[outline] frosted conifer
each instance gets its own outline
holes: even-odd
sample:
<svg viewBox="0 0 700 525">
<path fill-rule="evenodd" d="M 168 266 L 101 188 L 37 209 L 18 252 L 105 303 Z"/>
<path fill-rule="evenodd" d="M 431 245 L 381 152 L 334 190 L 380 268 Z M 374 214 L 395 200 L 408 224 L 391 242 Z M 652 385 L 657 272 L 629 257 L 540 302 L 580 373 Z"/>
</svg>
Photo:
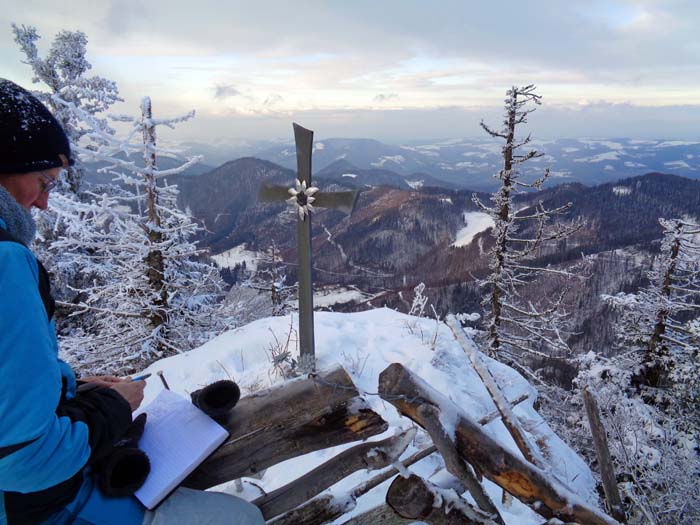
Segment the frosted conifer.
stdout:
<svg viewBox="0 0 700 525">
<path fill-rule="evenodd" d="M 534 109 L 526 109 L 529 104 L 540 105 L 541 97 L 535 93 L 534 84 L 523 87 L 512 87 L 506 94 L 503 127 L 498 131 L 481 122 L 482 128 L 492 137 L 503 141 L 502 151 L 503 167 L 496 176 L 500 180 L 501 186 L 491 197 L 491 205 L 486 205 L 475 194 L 472 201 L 493 219 L 495 243 L 489 254 L 491 272 L 481 283 L 488 292 L 483 303 L 487 310 L 488 354 L 512 365 L 517 365 L 520 370 L 527 370 L 522 365 L 527 358 L 546 359 L 565 356 L 569 351 L 563 327 L 567 316 L 563 309 L 564 291 L 550 300 L 544 299 L 536 304 L 521 297 L 518 290 L 545 272 L 551 278 L 572 276 L 569 272 L 536 265 L 532 263 L 545 243 L 560 241 L 579 229 L 582 224 L 573 220 L 565 225 L 552 219 L 568 213 L 571 204 L 548 210 L 541 202 L 524 209 L 515 209 L 514 196 L 530 189 L 539 189 L 548 178 L 549 170 L 545 170 L 541 177 L 530 183 L 522 181 L 520 168 L 526 161 L 544 155 L 533 149 L 521 154 L 519 149 L 531 143 L 530 135 L 520 140 L 516 135 L 519 126 L 527 122 L 527 117 Z"/>
<path fill-rule="evenodd" d="M 64 337 L 63 346 L 69 357 L 78 368 L 130 372 L 166 355 L 185 351 L 206 341 L 235 320 L 219 306 L 222 283 L 217 271 L 191 239 L 199 228 L 188 213 L 177 207 L 177 187 L 167 184 L 167 178 L 181 173 L 198 161 L 200 157 L 193 157 L 175 168 L 159 171 L 157 161 L 159 155 L 173 155 L 172 151 L 157 147 L 156 128 L 161 125 L 170 127 L 194 117 L 194 112 L 174 119 L 156 119 L 151 115 L 151 100 L 147 97 L 142 100 L 141 113 L 138 117 L 118 117 L 131 128 L 124 138 L 93 129 L 92 143 L 100 145 L 90 149 L 79 147 L 77 152 L 87 161 L 109 162 L 106 170 L 122 183 L 123 189 L 109 194 L 85 193 L 92 199 L 77 206 L 61 208 L 69 232 L 54 243 L 52 248 L 66 253 L 63 264 L 84 269 L 84 284 L 76 291 L 78 299 L 69 305 L 75 317 L 85 316 L 85 323 Z M 71 108 L 89 123 L 91 116 L 76 107 Z M 119 152 L 125 157 L 114 157 Z"/>
</svg>

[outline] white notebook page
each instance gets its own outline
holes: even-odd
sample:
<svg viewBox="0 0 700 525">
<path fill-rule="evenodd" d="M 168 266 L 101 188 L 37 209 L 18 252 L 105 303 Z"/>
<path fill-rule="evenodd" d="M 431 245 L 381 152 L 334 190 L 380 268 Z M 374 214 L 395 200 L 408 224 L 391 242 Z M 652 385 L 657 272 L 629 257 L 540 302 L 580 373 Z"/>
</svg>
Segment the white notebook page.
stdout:
<svg viewBox="0 0 700 525">
<path fill-rule="evenodd" d="M 151 465 L 151 471 L 143 486 L 134 494 L 147 508 L 152 509 L 217 448 L 228 436 L 228 432 L 212 419 L 185 399 L 169 390 L 164 389 L 152 402 L 137 412 L 147 412 L 147 422 L 139 446 L 149 457 Z"/>
</svg>

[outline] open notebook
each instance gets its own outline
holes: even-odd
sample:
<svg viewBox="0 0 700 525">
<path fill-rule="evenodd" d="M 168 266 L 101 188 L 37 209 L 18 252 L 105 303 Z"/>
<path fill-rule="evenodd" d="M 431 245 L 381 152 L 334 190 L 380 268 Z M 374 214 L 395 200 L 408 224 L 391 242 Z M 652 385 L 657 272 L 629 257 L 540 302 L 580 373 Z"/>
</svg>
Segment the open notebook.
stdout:
<svg viewBox="0 0 700 525">
<path fill-rule="evenodd" d="M 134 494 L 148 509 L 153 509 L 220 445 L 227 439 L 229 433 L 212 419 L 197 408 L 188 400 L 169 390 L 163 390 L 152 402 L 137 412 L 147 412 L 147 422 L 139 446 L 149 457 L 151 464 L 151 471 L 143 486 Z"/>
</svg>

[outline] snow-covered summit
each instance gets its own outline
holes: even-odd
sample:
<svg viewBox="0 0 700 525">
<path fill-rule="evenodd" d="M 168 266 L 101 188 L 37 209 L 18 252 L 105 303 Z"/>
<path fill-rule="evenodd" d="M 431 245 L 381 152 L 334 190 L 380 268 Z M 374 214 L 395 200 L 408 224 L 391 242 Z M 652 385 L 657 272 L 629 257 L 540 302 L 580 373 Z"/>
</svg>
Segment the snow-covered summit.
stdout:
<svg viewBox="0 0 700 525">
<path fill-rule="evenodd" d="M 397 428 L 410 428 L 413 422 L 399 416 L 394 407 L 377 397 L 378 375 L 391 363 L 401 363 L 443 394 L 475 420 L 493 412 L 495 408 L 484 386 L 471 366 L 467 357 L 447 326 L 432 319 L 413 317 L 386 308 L 356 313 L 315 312 L 315 333 L 318 368 L 323 369 L 339 364 L 345 368 L 371 407 L 390 424 L 387 434 L 373 438 L 379 440 L 393 434 Z M 286 342 L 291 331 L 290 350 L 296 355 L 296 333 L 298 318 L 294 316 L 264 318 L 223 334 L 194 350 L 156 362 L 147 369 L 152 372 L 162 370 L 173 390 L 184 395 L 206 384 L 229 376 L 239 383 L 244 395 L 282 381 L 271 363 L 271 350 Z M 544 443 L 543 452 L 556 476 L 567 484 L 583 499 L 594 501 L 594 478 L 583 460 L 556 436 L 532 406 L 538 393 L 525 379 L 511 368 L 483 356 L 507 399 L 514 399 L 526 393 L 530 398 L 513 409 L 536 442 Z M 294 479 L 340 452 L 346 446 L 308 454 L 268 469 L 263 478 L 254 482 L 268 492 Z M 501 509 L 506 522 L 526 525 L 542 521 L 529 509 L 515 500 L 512 506 Z M 518 450 L 499 419 L 485 426 L 487 432 L 518 455 Z M 383 501 L 386 485 L 381 485 L 358 501 L 354 514 L 369 509 Z M 442 469 L 439 458 L 434 455 L 410 468 L 428 479 Z M 371 474 L 357 472 L 329 490 L 341 491 L 352 487 Z M 155 376 L 147 383 L 145 404 L 156 395 L 163 387 Z M 421 434 L 405 453 L 405 457 L 429 445 L 429 438 Z M 501 490 L 485 480 L 487 490 L 496 502 L 501 502 Z M 251 485 L 246 484 L 246 497 L 257 497 Z"/>
</svg>

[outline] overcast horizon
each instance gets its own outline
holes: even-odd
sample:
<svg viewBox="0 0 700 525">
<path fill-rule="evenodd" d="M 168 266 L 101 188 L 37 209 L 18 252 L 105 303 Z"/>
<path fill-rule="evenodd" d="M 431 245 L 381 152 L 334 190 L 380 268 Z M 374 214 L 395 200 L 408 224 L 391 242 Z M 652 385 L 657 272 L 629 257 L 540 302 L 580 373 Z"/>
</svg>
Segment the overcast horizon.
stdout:
<svg viewBox="0 0 700 525">
<path fill-rule="evenodd" d="M 92 73 L 116 81 L 125 102 L 113 107 L 115 113 L 136 113 L 141 96 L 151 95 L 156 116 L 169 117 L 195 109 L 198 117 L 178 127 L 174 139 L 203 142 L 290 139 L 292 120 L 316 131 L 317 138 L 370 138 L 392 143 L 454 137 L 485 137 L 479 126 L 480 119 L 498 127 L 504 93 L 512 85 L 536 84 L 544 103 L 529 119 L 533 136 L 543 140 L 584 137 L 694 140 L 700 120 L 700 41 L 694 28 L 700 20 L 700 3 L 670 0 L 571 1 L 539 0 L 526 3 L 443 1 L 428 5 L 421 2 L 307 2 L 301 7 L 282 2 L 220 2 L 200 0 L 194 10 L 183 2 L 94 1 L 80 0 L 58 5 L 47 0 L 13 1 L 0 13 L 0 60 L 4 76 L 31 89 L 32 75 L 12 37 L 11 23 L 35 26 L 42 37 L 38 45 L 43 56 L 59 29 L 82 30 L 88 37 L 88 59 L 93 65 Z"/>
</svg>

